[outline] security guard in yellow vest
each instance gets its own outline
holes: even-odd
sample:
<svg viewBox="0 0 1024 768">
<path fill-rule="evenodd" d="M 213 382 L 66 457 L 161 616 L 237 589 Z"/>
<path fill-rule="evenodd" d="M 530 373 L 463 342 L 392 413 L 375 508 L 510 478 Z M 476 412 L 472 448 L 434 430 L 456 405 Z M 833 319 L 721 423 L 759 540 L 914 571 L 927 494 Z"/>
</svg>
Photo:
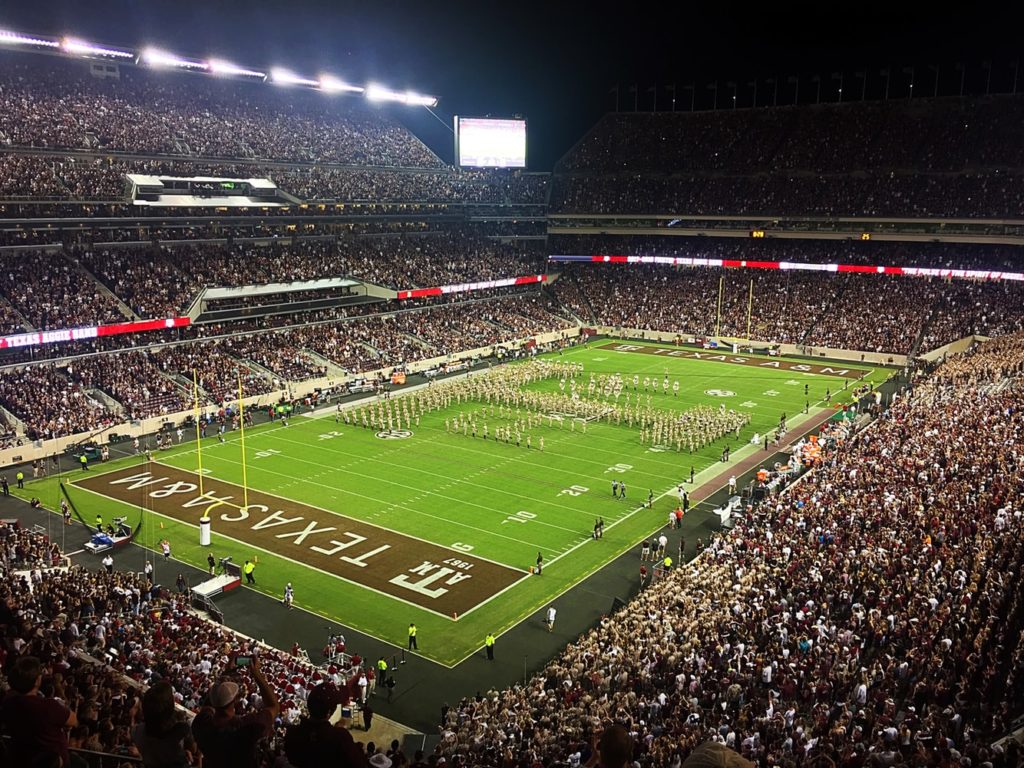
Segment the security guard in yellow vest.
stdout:
<svg viewBox="0 0 1024 768">
<path fill-rule="evenodd" d="M 673 562 L 671 556 L 666 556 L 663 564 L 666 571 L 671 569 Z"/>
<path fill-rule="evenodd" d="M 378 685 L 384 686 L 386 683 L 388 675 L 388 664 L 385 658 L 382 656 L 377 660 L 378 680 Z"/>
<path fill-rule="evenodd" d="M 253 574 L 255 568 L 255 564 L 251 560 L 246 560 L 242 570 L 245 575 L 247 583 L 252 584 L 256 584 Z"/>
<path fill-rule="evenodd" d="M 23 471 L 18 471 L 16 475 L 17 487 L 21 489 L 25 488 L 24 487 L 24 478 L 25 476 Z"/>
<path fill-rule="evenodd" d="M 415 623 L 410 623 L 408 631 L 408 646 L 409 650 L 418 650 L 417 639 L 416 640 L 417 629 Z"/>
<path fill-rule="evenodd" d="M 83 453 L 80 458 L 81 467 L 83 471 L 88 471 L 88 460 L 87 456 Z"/>
<path fill-rule="evenodd" d="M 493 661 L 494 659 L 494 651 L 495 637 L 492 633 L 488 633 L 485 639 L 485 645 L 487 657 L 488 660 Z"/>
</svg>

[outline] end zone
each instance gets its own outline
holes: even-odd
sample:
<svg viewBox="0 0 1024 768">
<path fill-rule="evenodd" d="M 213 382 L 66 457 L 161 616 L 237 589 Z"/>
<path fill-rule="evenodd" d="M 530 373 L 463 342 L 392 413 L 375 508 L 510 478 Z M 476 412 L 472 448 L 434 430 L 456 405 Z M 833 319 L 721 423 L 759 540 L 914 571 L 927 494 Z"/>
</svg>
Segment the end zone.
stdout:
<svg viewBox="0 0 1024 768">
<path fill-rule="evenodd" d="M 166 465 L 152 464 L 147 468 L 131 467 L 100 475 L 76 478 L 72 485 L 137 507 L 142 502 L 157 513 L 196 527 L 201 516 L 211 517 L 214 532 L 267 553 L 284 557 L 446 617 L 463 615 L 523 578 L 525 573 L 510 567 L 314 507 L 249 488 L 247 506 L 242 506 L 243 488 L 205 475 L 201 495 L 197 474 Z"/>
</svg>

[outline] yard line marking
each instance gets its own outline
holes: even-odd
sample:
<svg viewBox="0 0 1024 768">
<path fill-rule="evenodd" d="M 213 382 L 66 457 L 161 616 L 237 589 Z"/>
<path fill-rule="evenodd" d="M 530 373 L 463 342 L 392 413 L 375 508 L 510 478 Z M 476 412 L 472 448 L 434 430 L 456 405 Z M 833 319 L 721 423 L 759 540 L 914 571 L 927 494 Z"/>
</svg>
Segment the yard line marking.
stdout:
<svg viewBox="0 0 1024 768">
<path fill-rule="evenodd" d="M 487 535 L 505 539 L 516 543 L 522 545 L 534 547 L 551 552 L 557 551 L 550 547 L 537 544 L 501 534 L 495 531 L 480 528 L 464 523 L 417 510 L 404 504 L 399 502 L 395 506 L 399 509 L 409 512 L 445 522 L 451 525 L 455 525 Z M 388 502 L 347 489 L 315 482 L 311 481 L 304 481 L 308 484 L 316 485 L 333 490 L 336 490 L 349 495 L 358 497 L 375 503 L 387 505 Z M 285 477 L 292 477 L 292 475 L 267 469 L 261 469 L 260 471 Z M 217 457 L 217 459 L 229 463 L 241 466 L 241 462 L 236 460 L 223 457 Z M 314 504 L 307 505 L 333 514 L 337 514 L 341 515 L 341 513 L 318 506 Z M 439 543 L 420 537 L 412 537 L 434 545 Z M 502 565 L 509 565 L 493 559 L 489 559 L 490 561 Z M 288 501 L 297 501 L 287 497 L 280 496 L 278 497 Z M 303 501 L 300 503 L 307 504 L 307 502 Z M 174 468 L 182 469 L 180 466 Z M 454 553 L 458 550 L 452 550 Z M 171 464 L 172 467 L 176 465 Z"/>
<path fill-rule="evenodd" d="M 572 512 L 585 514 L 589 516 L 590 513 L 571 506 L 552 501 L 547 501 L 531 496 L 525 496 L 516 492 L 494 486 L 476 483 L 463 479 L 453 478 L 451 483 L 439 486 L 439 490 L 455 485 L 464 485 L 512 496 L 534 503 L 544 504 Z M 403 470 L 407 472 L 416 472 L 437 478 L 437 473 L 431 470 L 416 468 L 404 465 Z M 359 455 L 347 451 L 321 446 L 316 446 L 321 450 L 326 450 L 338 455 L 353 456 Z M 305 446 L 306 443 L 277 436 L 276 440 Z M 482 475 L 484 470 L 469 474 L 467 477 Z M 369 479 L 379 479 L 366 474 Z M 330 471 L 319 474 L 330 474 Z M 431 493 L 426 489 L 424 493 Z M 321 475 L 313 475 L 318 478 Z"/>
</svg>

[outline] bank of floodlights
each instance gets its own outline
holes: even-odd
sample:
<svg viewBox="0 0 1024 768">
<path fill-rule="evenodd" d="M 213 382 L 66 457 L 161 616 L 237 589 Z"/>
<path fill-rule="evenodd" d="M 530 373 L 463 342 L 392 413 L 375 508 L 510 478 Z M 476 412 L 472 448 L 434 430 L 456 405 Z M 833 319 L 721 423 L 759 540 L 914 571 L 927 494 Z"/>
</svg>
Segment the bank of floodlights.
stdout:
<svg viewBox="0 0 1024 768">
<path fill-rule="evenodd" d="M 415 106 L 424 106 L 431 107 L 436 106 L 437 101 L 435 97 L 417 94 L 411 91 L 395 91 L 376 84 L 369 84 L 366 89 L 366 98 L 371 101 L 382 102 L 395 102 Z"/>
<path fill-rule="evenodd" d="M 104 46 L 97 45 L 73 38 L 67 37 L 61 41 L 61 47 L 65 52 L 81 56 L 118 59 L 125 60 L 135 59 L 136 54 L 130 51 L 121 50 Z"/>
<path fill-rule="evenodd" d="M 207 70 L 215 75 L 244 77 L 260 79 L 266 79 L 267 75 L 263 72 L 242 67 L 220 59 L 216 59 L 212 58 L 207 61 Z"/>
<path fill-rule="evenodd" d="M 320 90 L 329 93 L 340 93 L 344 92 L 355 93 L 363 93 L 366 88 L 349 84 L 331 75 L 324 75 L 319 78 L 319 84 Z"/>
<path fill-rule="evenodd" d="M 27 46 L 28 47 L 59 48 L 60 44 L 58 42 L 20 34 L 12 31 L 4 30 L 0 30 L 0 44 Z"/>
<path fill-rule="evenodd" d="M 312 79 L 302 77 L 286 69 L 278 67 L 271 68 L 271 81 L 276 84 L 281 85 L 290 85 L 317 88 L 319 85 L 319 81 Z"/>
<path fill-rule="evenodd" d="M 147 47 L 142 52 L 140 59 L 143 63 L 153 67 L 165 67 L 196 71 L 208 71 L 209 67 L 205 62 L 194 60 L 185 59 L 165 51 L 151 47 Z"/>
<path fill-rule="evenodd" d="M 206 73 L 212 75 L 264 81 L 283 86 L 292 86 L 318 90 L 330 94 L 344 93 L 363 94 L 368 101 L 399 103 L 411 106 L 435 107 L 438 102 L 436 97 L 416 93 L 412 91 L 398 91 L 373 83 L 363 86 L 354 85 L 331 75 L 322 75 L 315 79 L 302 76 L 284 68 L 276 67 L 267 72 L 252 69 L 217 58 L 205 60 L 185 58 L 155 47 L 146 47 L 138 51 L 126 50 L 93 43 L 69 36 L 58 40 L 22 34 L 14 31 L 0 29 L 0 46 L 17 46 L 29 49 L 55 50 L 70 55 L 96 59 L 121 60 L 153 68 L 164 68 Z"/>
</svg>

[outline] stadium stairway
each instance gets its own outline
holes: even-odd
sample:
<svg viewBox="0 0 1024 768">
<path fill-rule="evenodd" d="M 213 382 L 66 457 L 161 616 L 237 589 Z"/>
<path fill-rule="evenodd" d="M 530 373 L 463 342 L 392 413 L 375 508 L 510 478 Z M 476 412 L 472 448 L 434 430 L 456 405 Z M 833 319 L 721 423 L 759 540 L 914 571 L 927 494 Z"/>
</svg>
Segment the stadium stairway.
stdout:
<svg viewBox="0 0 1024 768">
<path fill-rule="evenodd" d="M 68 261 L 86 278 L 94 284 L 98 293 L 108 296 L 115 301 L 118 308 L 122 315 L 129 320 L 141 320 L 142 318 L 136 313 L 129 306 L 95 275 L 90 271 L 78 260 L 67 256 Z"/>
<path fill-rule="evenodd" d="M 930 308 L 919 333 L 912 345 L 908 353 L 908 359 L 912 359 L 916 357 L 922 346 L 943 299 L 941 294 Z"/>
<path fill-rule="evenodd" d="M 331 377 L 345 377 L 350 373 L 340 366 L 334 361 L 306 347 L 301 347 L 300 351 L 318 365 L 325 367 L 327 371 L 327 375 Z"/>
<path fill-rule="evenodd" d="M 0 308 L 5 315 L 10 317 L 12 316 L 17 318 L 22 330 L 27 331 L 35 330 L 31 324 L 17 308 L 6 299 L 6 297 L 0 296 Z M 0 253 L 4 250 L 0 248 Z"/>
<path fill-rule="evenodd" d="M 598 323 L 597 316 L 589 296 L 580 283 L 576 273 L 572 272 L 568 278 L 576 285 L 578 291 L 583 298 L 589 314 L 588 318 L 580 318 L 585 323 Z"/>
</svg>

